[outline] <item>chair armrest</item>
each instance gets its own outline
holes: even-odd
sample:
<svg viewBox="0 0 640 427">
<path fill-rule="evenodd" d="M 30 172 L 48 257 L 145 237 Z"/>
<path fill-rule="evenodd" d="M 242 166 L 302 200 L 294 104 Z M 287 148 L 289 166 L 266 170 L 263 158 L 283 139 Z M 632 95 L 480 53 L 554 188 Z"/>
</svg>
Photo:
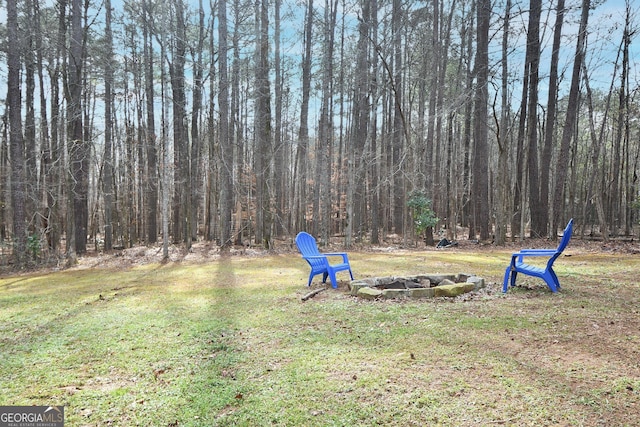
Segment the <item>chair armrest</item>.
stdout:
<svg viewBox="0 0 640 427">
<path fill-rule="evenodd" d="M 515 256 L 550 256 L 556 254 L 557 252 L 556 250 L 542 249 L 525 249 L 513 254 Z"/>
<path fill-rule="evenodd" d="M 328 256 L 339 256 L 343 258 L 343 262 L 347 263 L 348 262 L 348 258 L 347 253 L 343 252 L 339 252 L 341 253 L 323 253 L 323 255 Z"/>
<path fill-rule="evenodd" d="M 524 257 L 551 257 L 558 252 L 555 250 L 548 250 L 542 249 L 538 250 L 534 249 L 526 249 L 519 252 L 512 254 L 512 265 L 515 264 L 517 258 L 519 262 L 523 262 Z"/>
</svg>

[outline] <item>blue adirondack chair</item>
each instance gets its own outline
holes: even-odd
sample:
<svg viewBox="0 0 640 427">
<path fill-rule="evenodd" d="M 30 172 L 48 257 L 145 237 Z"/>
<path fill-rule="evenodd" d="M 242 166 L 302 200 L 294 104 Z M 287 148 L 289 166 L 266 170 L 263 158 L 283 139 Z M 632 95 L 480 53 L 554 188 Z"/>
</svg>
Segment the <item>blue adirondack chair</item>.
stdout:
<svg viewBox="0 0 640 427">
<path fill-rule="evenodd" d="M 347 254 L 342 252 L 340 253 L 321 253 L 319 252 L 315 238 L 306 232 L 301 232 L 295 237 L 296 244 L 303 258 L 307 261 L 311 268 L 308 284 L 310 287 L 313 277 L 319 274 L 323 274 L 322 283 L 326 283 L 327 276 L 329 277 L 333 288 L 337 288 L 336 272 L 343 271 L 348 271 L 353 281 L 353 276 Z M 341 257 L 341 263 L 330 264 L 328 257 Z"/>
<path fill-rule="evenodd" d="M 506 270 L 503 285 L 503 292 L 507 292 L 509 285 L 515 286 L 517 274 L 521 273 L 543 279 L 552 292 L 556 292 L 561 287 L 557 276 L 553 269 L 553 264 L 569 243 L 573 229 L 573 219 L 571 219 L 564 230 L 563 236 L 557 249 L 523 249 L 519 252 L 512 254 L 511 262 Z M 527 264 L 523 261 L 525 257 L 547 257 L 548 259 L 546 266 L 540 267 Z"/>
</svg>

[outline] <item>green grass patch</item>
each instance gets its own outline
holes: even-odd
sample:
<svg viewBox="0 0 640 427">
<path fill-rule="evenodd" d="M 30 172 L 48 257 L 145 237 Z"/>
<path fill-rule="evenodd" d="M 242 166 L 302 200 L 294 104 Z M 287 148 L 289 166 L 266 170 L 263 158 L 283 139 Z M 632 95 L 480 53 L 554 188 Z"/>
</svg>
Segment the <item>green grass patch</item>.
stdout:
<svg viewBox="0 0 640 427">
<path fill-rule="evenodd" d="M 517 279 L 527 286 L 501 294 L 501 280 L 510 255 L 505 251 L 472 252 L 456 250 L 388 253 L 350 253 L 354 274 L 359 277 L 400 274 L 472 272 L 484 276 L 490 290 L 474 297 L 410 301 L 362 301 L 349 296 L 344 288 L 325 291 L 305 303 L 299 298 L 306 293 L 307 267 L 297 254 L 215 258 L 207 262 L 156 264 L 139 267 L 77 269 L 48 273 L 34 273 L 0 278 L 0 405 L 64 405 L 68 426 L 254 426 L 259 425 L 300 426 L 547 425 L 634 425 L 640 405 L 638 286 L 633 276 L 637 269 L 634 256 L 573 253 L 556 261 L 563 290 L 553 295 L 544 284 L 523 276 Z"/>
</svg>

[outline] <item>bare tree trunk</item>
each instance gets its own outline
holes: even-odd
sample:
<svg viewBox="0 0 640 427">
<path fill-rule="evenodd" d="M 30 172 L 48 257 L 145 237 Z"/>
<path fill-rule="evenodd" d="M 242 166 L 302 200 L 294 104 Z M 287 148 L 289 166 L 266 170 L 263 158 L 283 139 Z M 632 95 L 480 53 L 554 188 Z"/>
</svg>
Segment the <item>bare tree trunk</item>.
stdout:
<svg viewBox="0 0 640 427">
<path fill-rule="evenodd" d="M 37 171 L 37 161 L 35 107 L 35 72 L 36 65 L 34 51 L 34 31 L 25 31 L 22 43 L 25 43 L 23 53 L 25 84 L 24 83 L 25 95 L 24 109 L 25 107 L 23 135 L 25 154 L 25 176 L 30 178 L 25 183 L 25 218 L 27 221 L 27 234 L 34 237 L 39 231 L 39 205 L 37 197 L 40 193 L 38 188 Z M 28 0 L 25 5 L 26 15 L 28 22 L 32 23 L 34 18 L 32 3 L 35 0 Z"/>
<path fill-rule="evenodd" d="M 617 124 L 616 126 L 612 152 L 613 158 L 612 166 L 611 189 L 608 193 L 610 197 L 610 213 L 608 216 L 611 220 L 611 232 L 615 237 L 618 233 L 618 230 L 624 226 L 626 217 L 626 213 L 623 209 L 623 203 L 625 200 L 622 189 L 623 175 L 628 166 L 625 158 L 623 164 L 623 156 L 627 152 L 623 146 L 623 140 L 628 131 L 628 122 L 629 112 L 628 107 L 629 99 L 627 86 L 628 82 L 629 52 L 629 46 L 631 42 L 629 10 L 627 6 L 627 14 L 625 22 L 625 27 L 623 31 L 622 50 L 622 67 L 620 81 L 620 87 L 618 91 L 618 114 L 616 120 Z"/>
<path fill-rule="evenodd" d="M 257 30 L 257 59 L 255 75 L 256 83 L 256 106 L 255 129 L 256 146 L 255 161 L 257 210 L 256 215 L 256 242 L 261 244 L 266 248 L 271 248 L 271 233 L 272 221 L 270 185 L 272 169 L 271 164 L 272 141 L 271 132 L 270 88 L 269 77 L 269 37 L 268 0 L 256 0 L 257 20 L 256 24 Z"/>
<path fill-rule="evenodd" d="M 7 107 L 0 119 L 0 127 L 1 131 L 0 136 L 0 241 L 5 242 L 8 237 L 9 231 L 7 227 L 9 208 L 12 204 L 10 190 L 10 177 L 11 173 L 10 168 L 8 151 L 10 151 L 10 143 L 8 117 L 8 108 L 9 104 L 7 99 L 6 105 Z"/>
<path fill-rule="evenodd" d="M 275 103 L 275 124 L 273 132 L 274 136 L 274 147 L 273 151 L 274 163 L 274 192 L 275 212 L 274 231 L 276 236 L 281 236 L 287 222 L 285 216 L 285 207 L 288 199 L 285 192 L 287 175 L 285 164 L 285 157 L 287 150 L 282 133 L 283 87 L 284 81 L 282 67 L 282 61 L 280 49 L 281 42 L 280 37 L 280 12 L 281 0 L 274 0 L 274 61 L 275 83 L 274 87 Z"/>
<path fill-rule="evenodd" d="M 344 204 L 342 196 L 347 193 L 347 182 L 344 166 L 348 156 L 346 151 L 347 147 L 345 129 L 345 123 L 349 121 L 348 115 L 345 111 L 346 100 L 345 93 L 345 35 L 346 27 L 344 13 L 341 17 L 340 34 L 340 48 L 337 83 L 338 89 L 334 88 L 333 92 L 338 94 L 338 100 L 336 101 L 339 105 L 337 139 L 338 137 L 337 157 L 335 160 L 335 171 L 332 196 L 330 232 L 342 234 L 345 232 L 345 225 L 346 207 Z M 350 245 L 351 236 L 345 236 L 345 245 Z M 342 8 L 346 8 L 346 0 L 342 0 Z M 363 230 L 366 230 L 366 224 L 362 224 Z M 338 2 L 336 0 L 336 10 L 338 6 Z M 365 155 L 362 152 L 360 156 Z"/>
<path fill-rule="evenodd" d="M 523 72 L 522 94 L 519 112 L 519 117 L 518 130 L 516 138 L 516 146 L 515 159 L 516 165 L 514 185 L 513 212 L 511 227 L 512 238 L 515 242 L 515 236 L 519 235 L 521 240 L 524 239 L 524 224 L 526 220 L 524 213 L 525 208 L 524 204 L 525 186 L 525 157 L 524 143 L 526 136 L 526 122 L 528 110 L 528 103 L 530 67 L 530 61 L 525 59 L 525 64 Z"/>
<path fill-rule="evenodd" d="M 128 116 L 125 128 L 125 155 L 124 170 L 125 176 L 123 186 L 125 191 L 123 193 L 123 209 L 124 213 L 123 217 L 127 219 L 123 222 L 126 226 L 125 237 L 123 240 L 123 246 L 130 248 L 134 246 L 136 240 L 135 219 L 135 194 L 136 190 L 135 175 L 135 167 L 136 163 L 135 154 L 135 129 L 132 123 L 132 118 Z"/>
<path fill-rule="evenodd" d="M 302 97 L 300 111 L 300 121 L 294 176 L 295 176 L 294 213 L 294 230 L 306 229 L 307 181 L 308 174 L 307 167 L 309 141 L 308 126 L 309 103 L 311 83 L 311 66 L 313 15 L 313 0 L 308 0 L 307 8 L 305 16 L 304 51 L 302 62 Z"/>
<path fill-rule="evenodd" d="M 228 37 L 227 28 L 227 0 L 218 0 L 218 76 L 220 88 L 218 95 L 218 104 L 220 105 L 219 134 L 221 153 L 220 182 L 220 246 L 227 248 L 233 243 L 231 235 L 231 214 L 233 207 L 233 188 L 232 184 L 233 162 L 233 146 L 229 130 L 229 80 L 227 74 Z"/>
<path fill-rule="evenodd" d="M 371 184 L 372 189 L 371 194 L 370 214 L 371 216 L 371 244 L 378 244 L 380 240 L 379 235 L 381 219 L 381 210 L 379 201 L 380 197 L 380 185 L 379 181 L 380 171 L 380 164 L 378 155 L 377 132 L 377 114 L 378 86 L 377 82 L 378 56 L 372 53 L 371 58 L 371 69 L 370 90 L 371 102 L 370 108 L 371 120 L 369 132 L 371 138 L 370 159 L 369 157 Z M 371 2 L 370 16 L 371 21 L 370 26 L 372 44 L 376 49 L 377 43 L 378 21 L 378 1 Z"/>
<path fill-rule="evenodd" d="M 487 124 L 488 114 L 488 61 L 489 29 L 491 10 L 491 0 L 479 0 L 477 6 L 477 29 L 476 82 L 474 125 L 474 140 L 473 177 L 473 191 L 475 213 L 474 215 L 476 227 L 479 231 L 481 241 L 490 238 L 490 222 L 488 180 L 488 128 Z"/>
<path fill-rule="evenodd" d="M 437 173 L 434 172 L 436 167 L 434 160 L 434 156 L 437 136 L 436 133 L 436 108 L 438 79 L 439 75 L 439 52 L 440 48 L 439 41 L 440 34 L 439 27 L 439 2 L 434 0 L 433 5 L 432 27 L 430 44 L 431 48 L 430 55 L 426 55 L 428 63 L 425 67 L 429 83 L 429 93 L 426 142 L 425 163 L 424 169 L 425 179 L 425 188 L 429 197 L 435 196 L 435 187 L 438 183 Z"/>
<path fill-rule="evenodd" d="M 497 127 L 498 159 L 497 191 L 496 206 L 495 244 L 501 246 L 506 243 L 506 227 L 508 222 L 506 216 L 506 212 L 509 186 L 508 179 L 508 172 L 509 142 L 510 136 L 508 120 L 508 48 L 511 12 L 511 0 L 507 0 L 503 20 L 502 59 L 501 94 L 501 116 Z"/>
<path fill-rule="evenodd" d="M 162 157 L 160 179 L 162 195 L 162 212 L 163 256 L 163 260 L 168 260 L 169 256 L 169 240 L 171 239 L 170 232 L 170 210 L 169 206 L 170 192 L 170 181 L 171 179 L 169 171 L 170 167 L 170 157 L 168 148 L 169 118 L 168 120 L 167 81 L 167 75 L 164 61 L 160 61 L 161 75 L 160 79 L 161 87 L 162 125 L 161 147 Z M 164 39 L 164 35 L 161 35 L 161 57 L 164 58 L 166 54 L 166 44 Z"/>
<path fill-rule="evenodd" d="M 24 142 L 22 132 L 21 95 L 20 68 L 20 36 L 18 28 L 17 0 L 7 0 L 7 33 L 8 49 L 7 56 L 8 72 L 7 79 L 8 86 L 7 103 L 9 114 L 11 167 L 11 200 L 13 207 L 13 232 L 15 265 L 19 268 L 25 267 L 27 259 L 26 244 L 25 197 L 25 163 L 23 147 Z"/>
<path fill-rule="evenodd" d="M 627 90 L 623 95 L 621 92 L 621 102 L 624 106 L 624 112 L 622 128 L 625 158 L 624 189 L 623 193 L 626 197 L 623 207 L 623 225 L 625 235 L 631 235 L 633 228 L 633 211 L 632 207 L 636 193 L 632 186 L 632 180 L 636 182 L 636 166 L 631 164 L 630 129 L 630 122 L 629 113 L 630 109 L 629 76 L 629 51 L 632 35 L 636 33 L 631 27 L 631 22 L 634 11 L 631 6 L 631 0 L 626 0 L 625 28 L 623 36 L 624 40 L 623 55 L 623 68 L 626 74 L 625 83 Z"/>
<path fill-rule="evenodd" d="M 604 166 L 600 167 L 600 155 L 604 140 L 604 131 L 607 114 L 605 114 L 605 118 L 599 136 L 596 135 L 595 122 L 592 93 L 587 74 L 585 69 L 583 77 L 585 83 L 589 113 L 589 128 L 592 145 L 591 146 L 591 172 L 588 189 L 588 200 L 592 198 L 595 205 L 601 232 L 604 242 L 609 242 L 609 229 L 606 217 L 604 204 L 605 194 L 603 187 L 603 174 L 602 170 Z M 609 103 L 607 100 L 607 113 L 609 108 Z"/>
<path fill-rule="evenodd" d="M 469 232 L 468 237 L 474 239 L 476 234 L 473 218 L 473 211 L 471 194 L 472 192 L 471 157 L 472 111 L 473 102 L 466 102 L 464 112 L 463 135 L 463 178 L 462 215 L 463 217 L 461 223 L 469 227 Z M 473 0 L 468 20 L 469 22 L 466 26 L 466 38 L 465 42 L 466 62 L 466 67 L 464 73 L 466 80 L 465 88 L 468 93 L 472 93 L 474 75 L 472 70 L 473 46 L 473 23 L 476 12 L 477 2 Z"/>
<path fill-rule="evenodd" d="M 185 63 L 186 37 L 185 20 L 182 0 L 174 0 L 175 14 L 176 34 L 174 34 L 172 58 L 169 68 L 171 79 L 173 113 L 174 171 L 173 238 L 176 243 L 184 240 L 189 249 L 191 245 L 191 225 L 189 195 L 191 194 L 190 185 L 189 168 L 188 141 L 186 125 L 187 116 L 186 111 L 185 80 L 184 71 Z"/>
<path fill-rule="evenodd" d="M 206 138 L 207 146 L 207 160 L 208 164 L 207 171 L 205 195 L 205 210 L 204 237 L 206 241 L 212 241 L 219 237 L 219 223 L 218 218 L 220 202 L 219 201 L 219 196 L 221 192 L 219 188 L 220 178 L 220 156 L 217 149 L 219 146 L 218 133 L 215 132 L 216 126 L 216 118 L 219 111 L 214 111 L 215 100 L 217 95 L 215 79 L 215 66 L 212 60 L 209 67 L 210 78 L 209 79 L 209 91 L 208 98 L 209 110 L 207 116 L 207 124 L 208 130 Z M 210 45 L 210 51 L 215 51 L 215 45 L 214 38 L 210 37 L 209 41 Z M 211 28 L 212 34 L 215 29 Z"/>
<path fill-rule="evenodd" d="M 234 154 L 232 168 L 232 188 L 238 188 L 237 192 L 232 197 L 232 203 L 235 203 L 236 228 L 235 237 L 236 244 L 243 244 L 242 239 L 245 228 L 242 223 L 242 204 L 241 195 L 244 194 L 244 189 L 246 185 L 244 154 L 244 137 L 242 124 L 243 120 L 241 113 L 240 76 L 241 59 L 240 55 L 241 51 L 240 42 L 240 31 L 235 30 L 232 37 L 233 51 L 232 76 L 231 101 L 231 119 L 229 127 L 230 139 L 234 145 Z M 234 28 L 238 29 L 241 25 L 242 15 L 242 6 L 239 0 L 234 0 Z M 248 238 L 250 241 L 250 228 L 249 227 Z"/>
<path fill-rule="evenodd" d="M 564 212 L 564 196 L 565 182 L 567 175 L 567 171 L 569 164 L 569 152 L 577 118 L 579 92 L 582 64 L 584 53 L 586 34 L 590 5 L 590 0 L 582 0 L 582 13 L 577 42 L 570 89 L 568 101 L 568 106 L 560 144 L 560 150 L 556 167 L 556 178 L 553 201 L 554 211 L 551 223 L 552 236 L 556 234 L 557 227 Z"/>
<path fill-rule="evenodd" d="M 134 184 L 135 186 L 135 221 L 134 226 L 136 239 L 134 244 L 139 244 L 145 237 L 146 204 L 145 193 L 146 179 L 144 174 L 145 170 L 145 130 L 141 103 L 137 103 L 136 108 L 136 136 L 135 140 L 136 148 L 135 158 L 136 162 L 136 166 L 134 174 L 135 178 Z M 143 70 L 141 66 L 143 60 L 138 60 L 139 56 L 138 51 L 135 58 L 137 63 L 135 67 L 135 89 L 136 97 L 141 100 L 144 97 L 143 92 L 144 88 L 141 85 L 142 79 L 141 75 Z"/>
<path fill-rule="evenodd" d="M 315 174 L 316 184 L 314 188 L 313 207 L 313 233 L 319 235 L 321 244 L 326 244 L 329 239 L 331 215 L 330 213 L 332 194 L 331 188 L 333 129 L 331 114 L 333 67 L 333 47 L 337 2 L 335 6 L 330 0 L 325 0 L 325 19 L 323 47 L 322 96 L 316 152 L 316 163 Z"/>
<path fill-rule="evenodd" d="M 111 0 L 105 0 L 105 28 L 106 56 L 104 73 L 105 89 L 105 123 L 104 146 L 103 171 L 104 225 L 104 249 L 109 252 L 113 246 L 113 132 L 112 110 L 113 102 L 113 92 L 112 88 L 114 75 L 113 66 L 113 41 L 111 24 L 112 16 Z"/>
<path fill-rule="evenodd" d="M 189 184 L 190 189 L 189 204 L 189 214 L 190 236 L 189 241 L 197 240 L 198 234 L 198 214 L 201 200 L 202 160 L 203 145 L 200 133 L 200 119 L 202 107 L 202 102 L 204 81 L 203 73 L 204 75 L 203 56 L 205 35 L 204 12 L 202 0 L 199 0 L 199 5 L 198 14 L 199 18 L 198 31 L 198 38 L 195 51 L 191 52 L 194 59 L 194 84 L 192 96 L 191 129 L 191 148 L 189 151 Z"/>
<path fill-rule="evenodd" d="M 227 68 L 228 42 L 227 19 L 227 5 L 226 0 L 218 0 L 218 34 L 219 42 L 218 50 L 219 88 L 218 98 L 219 110 L 219 138 L 221 150 L 220 187 L 220 246 L 226 249 L 232 244 L 231 229 L 231 219 L 233 204 L 232 169 L 233 165 L 233 147 L 229 132 L 229 86 Z"/>
<path fill-rule="evenodd" d="M 528 143 L 528 165 L 529 199 L 531 215 L 531 237 L 541 237 L 546 235 L 546 223 L 545 218 L 546 206 L 540 201 L 539 163 L 538 158 L 538 113 L 537 115 L 540 51 L 539 29 L 542 4 L 542 0 L 530 0 L 527 40 L 527 49 L 526 60 L 528 64 L 529 75 L 527 127 Z"/>
<path fill-rule="evenodd" d="M 57 248 L 51 246 L 52 227 L 50 206 L 49 202 L 50 190 L 49 171 L 51 167 L 51 142 L 49 124 L 47 112 L 47 93 L 45 87 L 44 76 L 45 70 L 43 58 L 44 57 L 40 7 L 39 2 L 33 0 L 32 4 L 33 8 L 35 39 L 36 62 L 40 97 L 40 121 L 41 145 L 42 159 L 40 167 L 40 186 L 38 196 L 40 197 L 38 203 L 43 203 L 42 212 L 42 225 L 43 233 L 47 238 L 47 251 L 52 251 Z"/>
<path fill-rule="evenodd" d="M 52 250 L 60 249 L 61 235 L 64 229 L 64 223 L 61 212 L 61 203 L 63 203 L 63 180 L 62 165 L 63 161 L 60 141 L 62 131 L 60 101 L 60 81 L 65 57 L 66 35 L 66 5 L 66 0 L 59 0 L 58 5 L 58 15 L 57 42 L 55 48 L 55 55 L 48 60 L 54 65 L 49 68 L 49 76 L 51 83 L 51 97 L 50 101 L 51 113 L 51 139 L 48 149 L 45 153 L 45 160 L 46 168 L 45 173 L 48 184 L 46 188 L 47 194 L 47 220 L 49 225 L 48 244 Z M 66 250 L 68 251 L 68 241 Z"/>
<path fill-rule="evenodd" d="M 393 197 L 393 227 L 396 234 L 403 234 L 405 203 L 405 184 L 402 171 L 402 165 L 400 161 L 403 150 L 403 129 L 402 93 L 403 89 L 402 72 L 402 45 L 401 40 L 402 32 L 402 5 L 400 0 L 393 0 L 392 11 L 393 52 L 394 57 L 393 64 L 394 70 L 393 83 L 394 101 L 392 138 L 393 138 L 392 146 L 393 182 L 392 199 Z"/>
<path fill-rule="evenodd" d="M 71 23 L 71 35 L 68 64 L 67 87 L 67 111 L 70 167 L 70 181 L 69 196 L 71 200 L 73 220 L 73 230 L 68 230 L 67 237 L 69 241 L 69 234 L 73 235 L 71 250 L 77 254 L 86 253 L 88 216 L 88 177 L 90 152 L 88 142 L 84 140 L 82 98 L 83 80 L 84 44 L 84 32 L 82 22 L 82 0 L 72 0 Z"/>
<path fill-rule="evenodd" d="M 554 35 L 550 68 L 549 83 L 549 88 L 543 150 L 541 159 L 540 202 L 548 207 L 543 218 L 545 223 L 549 223 L 549 218 L 553 215 L 554 207 L 550 200 L 550 178 L 552 170 L 550 166 L 552 163 L 552 150 L 554 143 L 554 136 L 556 132 L 556 126 L 557 120 L 556 116 L 558 89 L 558 69 L 559 53 L 561 46 L 561 37 L 565 8 L 565 0 L 558 0 L 556 8 L 556 20 L 554 28 Z M 550 236 L 555 239 L 556 230 L 550 229 Z"/>
<path fill-rule="evenodd" d="M 447 65 L 450 61 L 449 52 L 452 34 L 452 23 L 457 4 L 455 0 L 451 4 L 448 14 L 442 14 L 442 24 L 440 25 L 443 36 L 440 40 L 439 55 L 438 79 L 436 105 L 437 114 L 436 129 L 437 134 L 436 145 L 441 147 L 439 160 L 437 164 L 436 173 L 440 180 L 433 194 L 434 212 L 441 212 L 444 217 L 442 225 L 449 231 L 455 229 L 454 216 L 450 210 L 450 204 L 451 184 L 456 178 L 453 171 L 452 164 L 453 145 L 452 122 L 454 116 L 452 113 L 446 114 L 445 101 Z M 427 242 L 434 242 L 433 227 L 427 227 Z M 447 129 L 443 131 L 443 122 Z"/>
<path fill-rule="evenodd" d="M 145 176 L 147 181 L 146 188 L 147 193 L 146 197 L 147 213 L 147 243 L 152 244 L 157 243 L 158 229 L 157 225 L 158 205 L 158 184 L 157 145 L 155 131 L 154 83 L 153 80 L 154 66 L 152 42 L 147 23 L 143 24 L 143 35 L 145 66 L 144 72 L 145 76 L 145 91 L 147 120 L 146 127 L 146 155 L 147 159 Z M 148 0 L 143 0 L 144 13 L 147 21 L 152 19 L 149 9 Z"/>
<path fill-rule="evenodd" d="M 365 146 L 369 128 L 370 101 L 369 96 L 370 85 L 368 76 L 370 27 L 370 4 L 368 0 L 361 1 L 362 17 L 358 25 L 358 33 L 357 51 L 353 89 L 352 118 L 350 136 L 347 148 L 348 167 L 347 208 L 346 247 L 350 246 L 354 231 L 359 239 L 364 231 L 365 214 L 365 185 L 367 162 L 368 157 L 365 152 Z"/>
<path fill-rule="evenodd" d="M 212 241 L 218 238 L 219 224 L 218 215 L 222 208 L 219 200 L 221 191 L 219 185 L 221 178 L 221 157 L 217 150 L 220 144 L 219 135 L 216 131 L 216 117 L 220 113 L 219 104 L 217 110 L 215 107 L 215 100 L 219 93 L 216 88 L 220 87 L 216 83 L 216 67 L 220 64 L 209 60 L 208 74 L 209 87 L 208 100 L 207 123 L 207 131 L 206 136 L 202 141 L 206 141 L 207 153 L 206 183 L 205 188 L 204 237 L 205 241 Z M 209 27 L 210 31 L 209 38 L 209 52 L 216 52 L 216 40 L 214 40 L 214 35 L 216 30 L 213 25 Z M 220 14 L 217 8 L 219 4 L 210 0 L 210 6 L 211 10 L 218 14 L 218 18 L 220 18 Z M 219 49 L 218 51 L 218 62 L 221 58 Z M 229 212 L 229 223 L 231 224 L 231 214 Z M 225 17 L 224 25 L 228 24 Z M 226 14 L 226 0 L 225 2 L 225 16 Z M 228 59 L 226 53 L 224 59 Z M 227 227 L 231 230 L 231 225 Z M 231 155 L 233 158 L 233 150 Z M 217 242 L 221 245 L 220 241 Z"/>
</svg>

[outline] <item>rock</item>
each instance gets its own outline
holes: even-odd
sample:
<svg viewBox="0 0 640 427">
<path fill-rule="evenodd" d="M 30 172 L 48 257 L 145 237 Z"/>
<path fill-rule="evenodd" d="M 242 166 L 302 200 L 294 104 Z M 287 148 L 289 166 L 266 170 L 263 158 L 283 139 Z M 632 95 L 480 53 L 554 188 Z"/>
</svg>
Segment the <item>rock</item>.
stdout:
<svg viewBox="0 0 640 427">
<path fill-rule="evenodd" d="M 356 295 L 357 295 L 360 289 L 367 288 L 371 285 L 364 280 L 361 281 L 354 281 L 350 282 L 349 286 L 350 288 L 350 294 L 355 296 Z"/>
<path fill-rule="evenodd" d="M 351 295 L 371 300 L 382 298 L 387 299 L 421 298 L 446 297 L 454 297 L 469 292 L 485 288 L 485 282 L 483 278 L 468 273 L 450 274 L 438 274 L 425 274 L 406 276 L 369 277 L 351 281 L 349 287 Z"/>
<path fill-rule="evenodd" d="M 377 289 L 372 288 L 368 287 L 362 287 L 364 288 L 360 288 L 357 292 L 357 296 L 362 298 L 371 300 L 376 299 L 382 296 L 383 292 Z"/>
<path fill-rule="evenodd" d="M 375 280 L 372 286 L 386 286 L 396 281 L 396 278 L 392 276 L 388 276 L 390 277 L 380 277 Z"/>
<path fill-rule="evenodd" d="M 456 275 L 452 274 L 428 274 L 430 275 L 426 275 L 429 279 L 431 283 L 435 284 L 439 284 L 440 283 L 444 280 L 450 280 L 453 282 L 455 282 Z"/>
<path fill-rule="evenodd" d="M 465 273 L 459 273 L 456 275 L 456 279 L 455 282 L 457 283 L 466 282 L 468 278 L 474 276 L 473 274 Z"/>
<path fill-rule="evenodd" d="M 474 289 L 472 290 L 476 291 L 485 287 L 485 283 L 483 278 L 476 276 L 472 276 L 466 279 L 466 283 L 470 283 L 474 284 Z"/>
<path fill-rule="evenodd" d="M 383 297 L 387 299 L 394 298 L 405 298 L 409 296 L 410 295 L 410 291 L 406 289 L 386 289 L 382 291 L 382 293 Z"/>
<path fill-rule="evenodd" d="M 415 288 L 410 290 L 410 296 L 413 298 L 433 298 L 435 294 L 434 288 Z"/>
<path fill-rule="evenodd" d="M 443 285 L 433 288 L 436 297 L 454 297 L 470 291 L 474 290 L 476 284 L 470 283 L 460 283 L 462 284 L 457 284 Z"/>
</svg>

